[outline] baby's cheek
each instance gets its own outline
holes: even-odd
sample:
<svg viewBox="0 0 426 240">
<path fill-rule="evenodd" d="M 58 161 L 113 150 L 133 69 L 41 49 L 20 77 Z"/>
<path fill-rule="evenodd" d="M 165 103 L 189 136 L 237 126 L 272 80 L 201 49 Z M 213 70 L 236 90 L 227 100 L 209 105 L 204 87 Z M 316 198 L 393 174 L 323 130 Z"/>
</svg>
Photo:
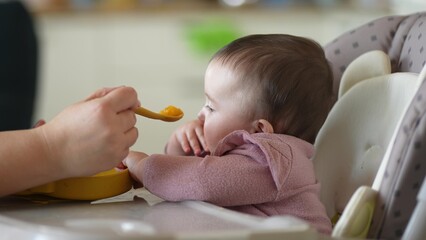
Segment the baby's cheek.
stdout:
<svg viewBox="0 0 426 240">
<path fill-rule="evenodd" d="M 214 152 L 220 139 L 212 138 L 208 138 L 210 139 L 206 139 L 206 144 L 208 149 L 208 153 L 210 153 Z"/>
<path fill-rule="evenodd" d="M 206 121 L 204 125 L 204 137 L 209 151 L 212 152 L 214 151 L 218 144 L 229 132 L 229 131 L 228 127 L 229 123 L 225 122 L 221 119 L 214 119 L 214 121 Z"/>
</svg>

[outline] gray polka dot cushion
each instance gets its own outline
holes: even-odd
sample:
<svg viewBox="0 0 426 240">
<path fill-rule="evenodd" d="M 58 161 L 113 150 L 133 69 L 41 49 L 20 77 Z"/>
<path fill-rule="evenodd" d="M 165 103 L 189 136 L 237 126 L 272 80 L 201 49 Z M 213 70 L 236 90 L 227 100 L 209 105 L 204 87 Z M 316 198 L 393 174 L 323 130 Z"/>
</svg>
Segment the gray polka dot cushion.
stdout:
<svg viewBox="0 0 426 240">
<path fill-rule="evenodd" d="M 379 196 L 368 238 L 381 239 L 397 239 L 401 238 L 416 205 L 416 198 L 426 174 L 426 78 L 420 87 L 402 120 L 401 127 L 398 131 L 396 137 L 382 184 L 379 190 Z M 326 55 L 332 65 L 335 81 L 334 90 L 337 95 L 340 80 L 343 72 L 352 61 L 363 53 L 373 50 L 382 50 L 390 56 L 392 72 L 412 72 L 419 73 L 426 64 L 426 11 L 409 15 L 390 16 L 377 19 L 343 34 L 325 46 Z"/>
<path fill-rule="evenodd" d="M 401 127 L 398 131 L 390 157 L 389 161 L 379 193 L 379 198 L 376 207 L 369 235 L 373 238 L 390 239 L 400 239 L 414 210 L 417 200 L 416 198 L 426 174 L 426 81 L 424 80 L 403 119 Z"/>
<path fill-rule="evenodd" d="M 392 72 L 412 72 L 419 73 L 426 62 L 426 12 L 420 12 L 409 15 L 388 16 L 376 19 L 357 28 L 349 31 L 343 34 L 324 46 L 325 52 L 328 59 L 331 62 L 334 75 L 334 92 L 337 93 L 341 77 L 348 64 L 363 53 L 373 50 L 382 50 L 390 56 L 392 65 Z"/>
</svg>

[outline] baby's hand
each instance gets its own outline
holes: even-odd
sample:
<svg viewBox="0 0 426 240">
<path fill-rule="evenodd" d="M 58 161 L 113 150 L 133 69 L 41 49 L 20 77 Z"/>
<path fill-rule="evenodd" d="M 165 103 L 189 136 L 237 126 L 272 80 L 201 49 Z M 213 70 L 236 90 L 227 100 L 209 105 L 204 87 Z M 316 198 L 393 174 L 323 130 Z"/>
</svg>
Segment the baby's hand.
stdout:
<svg viewBox="0 0 426 240">
<path fill-rule="evenodd" d="M 126 158 L 122 161 L 122 163 L 125 167 L 123 168 L 127 167 L 132 178 L 136 181 L 135 188 L 144 186 L 143 185 L 143 164 L 144 160 L 148 157 L 148 155 L 142 152 L 130 151 Z M 122 167 L 124 166 L 120 166 L 118 167 Z"/>
<path fill-rule="evenodd" d="M 181 126 L 177 129 L 175 131 L 170 138 L 166 150 L 166 154 L 177 155 L 188 155 L 193 154 L 200 157 L 204 153 L 209 151 L 204 138 L 203 127 L 202 123 L 198 119 L 189 122 Z"/>
</svg>

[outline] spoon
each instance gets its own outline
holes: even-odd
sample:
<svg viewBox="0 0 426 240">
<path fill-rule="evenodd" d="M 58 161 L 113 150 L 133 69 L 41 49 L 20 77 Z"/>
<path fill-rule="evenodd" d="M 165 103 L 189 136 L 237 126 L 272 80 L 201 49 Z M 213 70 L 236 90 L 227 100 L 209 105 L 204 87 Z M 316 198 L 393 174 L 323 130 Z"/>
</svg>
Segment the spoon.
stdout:
<svg viewBox="0 0 426 240">
<path fill-rule="evenodd" d="M 173 122 L 178 120 L 182 118 L 184 114 L 182 110 L 176 107 L 172 106 L 169 106 L 164 109 L 159 112 L 160 113 L 153 112 L 147 109 L 142 107 L 138 107 L 135 111 L 136 114 L 149 118 L 154 119 L 156 119 L 168 122 Z"/>
</svg>

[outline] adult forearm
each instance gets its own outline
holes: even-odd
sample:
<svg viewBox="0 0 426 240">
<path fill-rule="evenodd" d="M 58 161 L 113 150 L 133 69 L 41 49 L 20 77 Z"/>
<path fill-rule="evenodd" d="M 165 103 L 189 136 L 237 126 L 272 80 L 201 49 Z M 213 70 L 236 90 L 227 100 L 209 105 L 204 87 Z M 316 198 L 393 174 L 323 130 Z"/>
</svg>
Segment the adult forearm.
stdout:
<svg viewBox="0 0 426 240">
<path fill-rule="evenodd" d="M 10 194 L 57 179 L 59 175 L 52 167 L 55 167 L 50 162 L 40 131 L 33 129 L 31 130 L 25 130 L 0 132 L 0 196 L 2 196 Z"/>
</svg>

